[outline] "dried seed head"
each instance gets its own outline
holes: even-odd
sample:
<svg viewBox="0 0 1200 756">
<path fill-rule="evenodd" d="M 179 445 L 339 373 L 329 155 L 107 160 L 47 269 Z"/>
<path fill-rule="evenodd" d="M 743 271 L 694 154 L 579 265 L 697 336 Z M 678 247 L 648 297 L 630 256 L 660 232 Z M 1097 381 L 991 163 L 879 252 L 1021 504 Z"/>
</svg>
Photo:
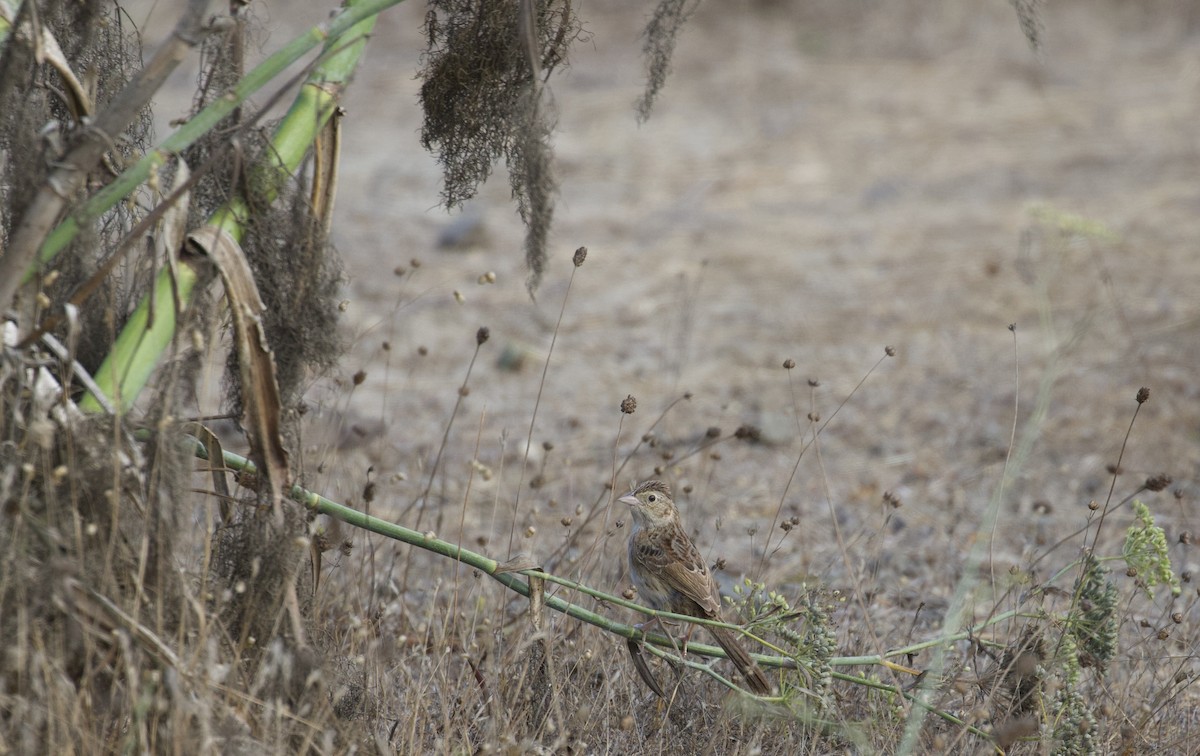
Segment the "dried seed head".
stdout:
<svg viewBox="0 0 1200 756">
<path fill-rule="evenodd" d="M 1180 533 L 1178 537 L 1179 543 L 1185 545 L 1189 545 L 1193 542 L 1193 537 L 1190 531 L 1185 530 Z"/>
<path fill-rule="evenodd" d="M 1141 387 L 1138 391 L 1136 396 L 1136 400 L 1138 404 L 1145 403 L 1149 399 L 1150 393 L 1150 389 L 1146 387 Z"/>
<path fill-rule="evenodd" d="M 544 451 L 548 452 L 554 450 L 554 444 L 550 441 L 544 441 L 542 445 Z"/>
<path fill-rule="evenodd" d="M 706 431 L 706 437 L 710 439 L 717 438 L 721 435 L 721 429 L 716 426 L 710 426 Z"/>
<path fill-rule="evenodd" d="M 353 385 L 358 386 L 362 384 L 365 380 L 367 373 L 361 369 L 354 374 L 352 379 Z"/>
<path fill-rule="evenodd" d="M 888 506 L 894 509 L 898 509 L 902 506 L 902 502 L 899 496 L 890 490 L 883 493 L 883 503 Z"/>
<path fill-rule="evenodd" d="M 311 542 L 315 550 L 316 550 L 323 554 L 332 548 L 332 544 L 326 534 L 322 533 L 316 533 L 313 537 Z"/>
<path fill-rule="evenodd" d="M 395 276 L 400 277 L 404 275 L 407 272 L 405 267 L 401 265 L 397 265 L 394 269 L 393 272 Z"/>
<path fill-rule="evenodd" d="M 796 364 L 793 359 L 789 358 L 783 362 L 783 367 L 788 370 L 794 369 Z"/>
<path fill-rule="evenodd" d="M 885 346 L 885 353 L 887 357 L 894 357 L 896 352 L 895 348 L 891 346 Z"/>
<path fill-rule="evenodd" d="M 410 260 L 410 267 L 415 268 L 419 268 L 421 265 L 420 259 L 414 258 Z"/>
<path fill-rule="evenodd" d="M 712 567 L 712 570 L 717 572 L 726 570 L 727 563 L 726 559 L 722 557 L 718 557 Z"/>
<path fill-rule="evenodd" d="M 1088 506 L 1089 510 L 1096 511 L 1099 507 L 1098 501 L 1094 500 L 1089 501 Z"/>
<path fill-rule="evenodd" d="M 815 423 L 820 421 L 820 417 L 819 413 L 813 412 L 809 412 L 807 415 L 807 419 L 811 422 Z"/>
<path fill-rule="evenodd" d="M 1171 615 L 1172 622 L 1176 624 L 1181 624 L 1183 620 L 1183 614 L 1180 612 L 1176 612 Z"/>
<path fill-rule="evenodd" d="M 1008 326 L 1008 330 L 1015 333 L 1016 327 L 1017 327 L 1015 323 L 1010 323 Z"/>
<path fill-rule="evenodd" d="M 569 516 L 565 516 L 559 521 L 563 527 L 570 527 L 573 522 L 573 518 Z"/>
<path fill-rule="evenodd" d="M 586 259 L 588 251 L 586 247 L 581 246 L 574 252 L 573 259 L 573 263 L 576 268 L 582 266 Z"/>
<path fill-rule="evenodd" d="M 422 345 L 418 347 L 417 351 L 418 355 L 423 357 L 428 354 L 428 348 Z"/>
<path fill-rule="evenodd" d="M 620 407 L 621 412 L 625 414 L 632 414 L 636 411 L 637 403 L 636 399 L 631 395 L 627 395 L 627 397 L 621 402 Z"/>
<path fill-rule="evenodd" d="M 735 437 L 740 440 L 755 442 L 761 440 L 761 430 L 756 427 L 748 425 L 741 425 L 735 432 Z"/>
<path fill-rule="evenodd" d="M 1172 482 L 1171 476 L 1166 474 L 1158 474 L 1147 479 L 1144 486 L 1151 491 L 1158 492 L 1166 489 Z"/>
<path fill-rule="evenodd" d="M 469 395 L 470 391 L 469 386 L 463 385 L 458 389 L 458 393 L 460 397 L 465 397 Z"/>
<path fill-rule="evenodd" d="M 374 502 L 376 491 L 376 483 L 373 481 L 368 481 L 364 486 L 362 496 L 364 502 L 368 504 Z"/>
<path fill-rule="evenodd" d="M 1039 500 L 1034 502 L 1032 506 L 1033 512 L 1038 515 L 1044 516 L 1050 514 L 1052 510 L 1051 504 L 1047 501 L 1043 500 Z"/>
<path fill-rule="evenodd" d="M 1106 471 L 1110 474 L 1114 475 L 1118 475 L 1123 474 L 1123 468 L 1116 464 L 1111 463 L 1106 466 Z"/>
<path fill-rule="evenodd" d="M 485 326 L 478 328 L 476 336 L 477 345 L 482 345 L 490 338 L 490 329 Z"/>
<path fill-rule="evenodd" d="M 807 382 L 810 388 L 815 388 L 820 386 L 819 380 L 814 378 L 809 378 Z"/>
</svg>

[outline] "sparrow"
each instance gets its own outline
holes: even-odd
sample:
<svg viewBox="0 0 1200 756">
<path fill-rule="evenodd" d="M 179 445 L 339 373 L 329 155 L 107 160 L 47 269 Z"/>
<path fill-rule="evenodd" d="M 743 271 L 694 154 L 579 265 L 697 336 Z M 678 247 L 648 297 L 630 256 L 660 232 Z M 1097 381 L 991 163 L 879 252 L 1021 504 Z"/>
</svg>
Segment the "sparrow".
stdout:
<svg viewBox="0 0 1200 756">
<path fill-rule="evenodd" d="M 633 519 L 628 546 L 628 559 L 631 579 L 640 598 L 653 609 L 710 620 L 721 620 L 721 599 L 718 587 L 702 557 L 683 527 L 668 486 L 661 481 L 651 480 L 640 485 L 618 500 L 630 507 Z M 770 695 L 773 690 L 765 674 L 729 629 L 706 626 L 745 679 L 750 690 L 759 695 Z M 693 624 L 687 636 L 696 628 Z"/>
</svg>

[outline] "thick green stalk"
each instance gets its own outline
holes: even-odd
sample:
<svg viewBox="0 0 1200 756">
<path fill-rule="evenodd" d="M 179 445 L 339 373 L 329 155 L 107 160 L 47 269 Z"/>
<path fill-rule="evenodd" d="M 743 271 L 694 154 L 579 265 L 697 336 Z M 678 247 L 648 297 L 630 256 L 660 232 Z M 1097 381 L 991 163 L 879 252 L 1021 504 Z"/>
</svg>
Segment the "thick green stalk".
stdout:
<svg viewBox="0 0 1200 756">
<path fill-rule="evenodd" d="M 436 537 L 434 533 L 422 533 L 345 506 L 294 484 L 288 494 L 289 498 L 311 510 L 340 520 L 352 526 L 409 544 L 458 561 L 481 572 L 522 596 L 530 596 L 530 586 L 521 576 L 531 576 L 581 592 L 605 603 L 629 608 L 647 615 L 682 622 L 720 626 L 739 631 L 737 626 L 654 610 L 624 599 L 536 569 L 510 569 L 493 559 Z M 664 635 L 647 633 L 636 627 L 613 620 L 557 596 L 545 596 L 545 606 L 625 638 L 639 640 L 667 649 L 675 648 L 676 643 Z M 833 657 L 828 661 L 833 667 L 878 666 L 904 670 L 887 658 L 915 652 L 934 645 L 945 645 L 971 636 L 969 631 L 952 637 L 941 637 L 880 655 Z M 834 678 L 863 684 L 900 695 L 942 716 L 942 712 L 894 686 L 869 679 L 834 671 Z M 258 471 L 252 461 L 224 449 L 221 463 L 227 468 L 254 475 Z M 759 663 L 770 668 L 794 669 L 798 666 L 796 660 L 785 655 L 751 654 Z M 719 647 L 693 642 L 688 644 L 688 650 L 702 656 L 725 657 L 726 653 Z M 975 625 L 972 631 L 977 633 L 987 627 L 1018 615 L 1012 610 Z M 199 440 L 187 437 L 196 457 L 209 460 L 207 447 Z M 143 430 L 138 438 L 147 439 L 150 433 Z"/>
<path fill-rule="evenodd" d="M 331 116 L 341 92 L 356 68 L 379 10 L 400 0 L 364 0 L 348 7 L 331 26 L 325 49 L 328 57 L 309 77 L 277 130 L 264 160 L 253 169 L 255 176 L 264 179 L 268 199 L 275 199 L 275 188 L 298 168 L 317 134 Z M 176 332 L 176 301 L 171 294 L 173 285 L 178 287 L 178 305 L 181 310 L 189 306 L 199 272 L 189 261 L 181 261 L 176 273 L 167 268 L 161 271 L 152 292 L 141 302 L 115 342 L 114 347 L 95 375 L 98 386 L 108 394 L 119 415 L 126 411 L 144 387 Z M 208 224 L 223 229 L 240 242 L 250 212 L 244 198 L 238 195 L 216 211 Z M 337 23 L 338 19 L 363 16 L 356 12 L 365 7 L 375 8 L 374 13 L 349 26 Z M 99 412 L 100 402 L 89 392 L 79 404 L 84 411 Z M 149 315 L 153 299 L 156 316 L 151 323 Z M 161 147 L 156 153 L 164 157 L 169 153 Z M 323 31 L 318 27 L 301 39 Z M 335 29 L 343 29 L 339 35 L 334 36 Z"/>
<path fill-rule="evenodd" d="M 677 621 L 725 627 L 734 630 L 741 630 L 737 626 L 715 621 L 708 621 L 689 616 L 657 611 L 563 578 L 535 569 L 510 570 L 495 560 L 452 543 L 439 539 L 432 533 L 422 533 L 391 522 L 379 519 L 333 501 L 294 484 L 288 497 L 311 510 L 336 518 L 352 526 L 406 543 L 461 562 L 480 571 L 523 596 L 529 596 L 530 586 L 522 576 L 531 576 L 568 587 L 608 603 L 627 607 L 647 615 Z M 668 649 L 676 647 L 676 643 L 664 635 L 647 633 L 634 626 L 615 621 L 557 596 L 545 596 L 545 604 L 552 609 L 626 638 L 645 641 Z M 229 468 L 252 474 L 257 474 L 257 467 L 248 459 L 224 450 L 222 463 Z M 751 654 L 763 666 L 779 668 L 796 668 L 796 661 L 787 657 Z M 719 647 L 693 642 L 688 644 L 688 650 L 702 656 L 727 657 L 726 653 Z M 196 457 L 208 459 L 208 450 L 199 440 L 189 439 Z"/>
<path fill-rule="evenodd" d="M 189 302 L 200 275 L 193 260 L 178 265 L 175 276 L 168 270 L 162 271 L 156 280 L 152 291 L 142 301 L 126 323 L 124 329 L 107 357 L 93 377 L 97 386 L 102 390 L 118 413 L 122 413 L 130 405 L 147 382 L 157 365 L 156 360 L 139 358 L 140 354 L 161 355 L 168 348 L 175 334 L 177 313 L 173 289 L 177 289 L 179 302 Z M 86 412 L 100 412 L 104 407 L 90 390 L 79 403 L 79 407 Z"/>
<path fill-rule="evenodd" d="M 263 188 L 265 200 L 273 201 L 278 193 L 277 187 L 289 179 L 299 166 L 318 133 L 332 115 L 342 90 L 353 72 L 369 33 L 377 17 L 372 16 L 346 34 L 346 38 L 330 41 L 341 48 L 322 64 L 303 86 L 272 138 L 272 149 L 265 154 L 263 162 L 254 168 L 255 183 Z M 240 242 L 251 213 L 244 197 L 239 195 L 217 210 L 209 220 L 209 224 L 227 231 Z"/>
<path fill-rule="evenodd" d="M 233 89 L 210 104 L 106 187 L 95 194 L 74 213 L 53 230 L 39 250 L 38 264 L 43 265 L 50 261 L 76 237 L 80 229 L 123 200 L 172 157 L 197 141 L 256 92 L 274 80 L 290 66 L 323 41 L 327 51 L 343 44 L 353 36 L 350 31 L 367 20 L 373 20 L 380 12 L 403 0 L 361 0 L 352 3 L 327 23 L 313 28 L 290 42 L 268 58 L 239 81 Z M 35 272 L 36 266 L 26 272 L 23 280 L 27 281 Z M 359 53 L 355 53 L 351 72 L 356 64 Z M 324 70 L 333 59 L 317 70 Z M 340 51 L 334 58 L 343 56 Z"/>
</svg>

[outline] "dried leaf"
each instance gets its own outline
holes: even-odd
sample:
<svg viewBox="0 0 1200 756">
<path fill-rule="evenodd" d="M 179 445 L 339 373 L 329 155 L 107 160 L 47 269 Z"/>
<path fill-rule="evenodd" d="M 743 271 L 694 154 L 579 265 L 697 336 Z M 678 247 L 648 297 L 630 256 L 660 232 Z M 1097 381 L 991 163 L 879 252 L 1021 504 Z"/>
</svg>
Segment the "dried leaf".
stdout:
<svg viewBox="0 0 1200 756">
<path fill-rule="evenodd" d="M 217 268 L 226 292 L 234 328 L 235 347 L 238 351 L 243 404 L 242 424 L 248 436 L 251 458 L 270 485 L 273 509 L 277 522 L 282 522 L 282 496 L 288 489 L 288 453 L 283 444 L 281 432 L 281 400 L 276 376 L 274 355 L 266 340 L 262 316 L 265 309 L 249 264 L 237 240 L 224 229 L 209 225 L 189 234 L 187 243 L 208 256 Z"/>
<path fill-rule="evenodd" d="M 190 422 L 183 426 L 184 432 L 196 437 L 205 447 L 215 494 L 217 498 L 221 520 L 223 524 L 230 524 L 232 520 L 232 499 L 226 476 L 223 449 L 219 439 L 208 427 L 198 422 Z"/>
<path fill-rule="evenodd" d="M 91 116 L 94 110 L 86 90 L 71 68 L 61 47 L 50 29 L 38 23 L 39 33 L 36 42 L 32 45 L 36 61 L 40 64 L 48 62 L 59 74 L 65 85 L 67 99 L 74 119 L 79 122 L 86 116 Z M 27 18 L 16 32 L 15 39 L 28 44 L 32 41 L 30 29 L 33 23 Z M 14 21 L 14 15 L 5 3 L 0 2 L 0 16 L 11 25 Z"/>
<path fill-rule="evenodd" d="M 319 133 L 314 143 L 314 166 L 311 191 L 312 214 L 319 224 L 318 228 L 322 237 L 327 238 L 330 233 L 337 188 L 341 141 L 341 120 L 344 114 L 340 107 L 335 109 L 332 115 Z"/>
<path fill-rule="evenodd" d="M 161 258 L 174 261 L 174 251 L 180 249 L 184 243 L 190 206 L 190 191 L 189 182 L 191 173 L 186 162 L 181 157 L 176 159 L 176 168 L 171 187 L 167 194 L 160 197 L 160 201 L 165 201 L 180 192 L 164 212 L 156 226 L 154 237 L 156 251 Z"/>
<path fill-rule="evenodd" d="M 319 583 L 323 549 L 322 545 L 317 538 L 313 538 L 310 547 L 310 564 L 312 575 L 313 586 L 312 591 L 315 596 L 319 587 Z"/>
</svg>

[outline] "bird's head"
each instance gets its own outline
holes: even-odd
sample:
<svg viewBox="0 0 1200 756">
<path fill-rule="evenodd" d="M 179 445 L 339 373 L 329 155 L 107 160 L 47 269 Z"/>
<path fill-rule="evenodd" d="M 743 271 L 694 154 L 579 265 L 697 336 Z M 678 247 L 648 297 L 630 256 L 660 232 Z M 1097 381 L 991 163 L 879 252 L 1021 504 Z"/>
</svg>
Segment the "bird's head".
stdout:
<svg viewBox="0 0 1200 756">
<path fill-rule="evenodd" d="M 653 525 L 670 521 L 676 517 L 676 512 L 669 488 L 662 481 L 652 480 L 641 484 L 619 499 L 621 503 L 627 504 L 631 509 L 636 525 L 643 526 Z"/>
</svg>

